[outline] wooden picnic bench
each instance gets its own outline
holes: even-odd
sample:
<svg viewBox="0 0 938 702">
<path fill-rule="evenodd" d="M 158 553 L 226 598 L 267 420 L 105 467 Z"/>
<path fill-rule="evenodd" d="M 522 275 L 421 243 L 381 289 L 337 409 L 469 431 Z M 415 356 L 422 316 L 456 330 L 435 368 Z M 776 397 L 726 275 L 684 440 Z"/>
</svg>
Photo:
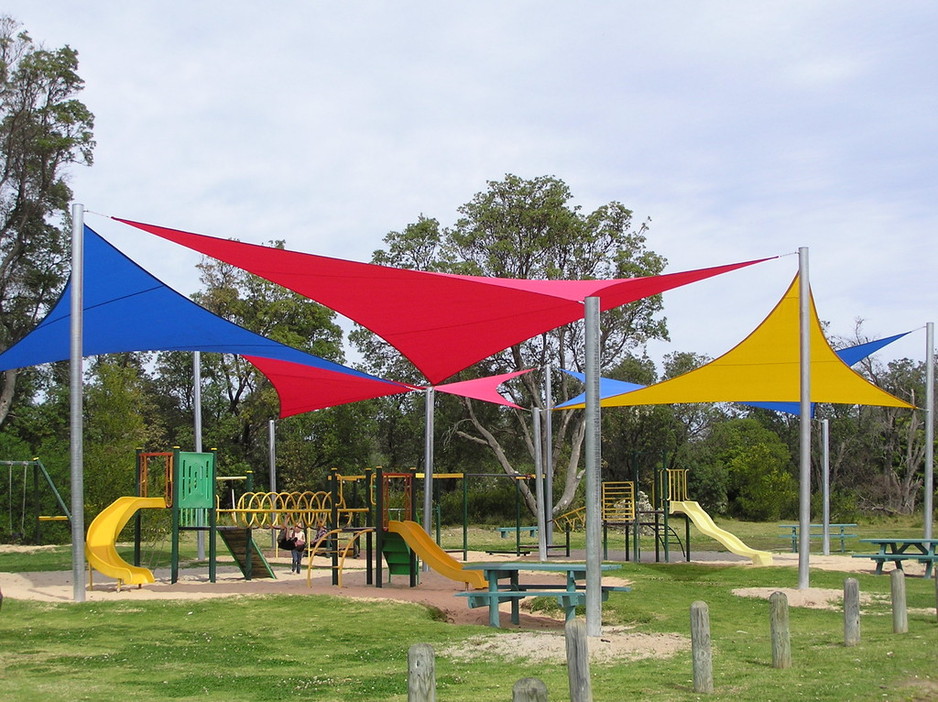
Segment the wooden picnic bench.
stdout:
<svg viewBox="0 0 938 702">
<path fill-rule="evenodd" d="M 855 529 L 858 525 L 854 523 L 835 523 L 829 524 L 830 532 L 830 539 L 840 539 L 840 552 L 846 552 L 845 543 L 846 538 L 857 538 L 857 533 L 847 533 L 847 529 Z M 780 524 L 778 528 L 789 531 L 786 533 L 780 534 L 780 538 L 791 539 L 791 551 L 795 554 L 798 550 L 798 540 L 800 524 Z M 810 524 L 809 538 L 818 539 L 823 538 L 823 524 Z"/>
<path fill-rule="evenodd" d="M 938 559 L 938 539 L 927 539 L 892 537 L 881 538 L 861 539 L 860 542 L 875 544 L 879 549 L 878 553 L 853 554 L 853 558 L 865 558 L 872 559 L 876 564 L 875 574 L 882 574 L 884 564 L 892 561 L 897 569 L 902 570 L 903 561 L 913 560 L 925 565 L 924 578 L 929 578 Z"/>
<path fill-rule="evenodd" d="M 586 590 L 577 582 L 585 577 L 586 565 L 581 563 L 544 563 L 499 562 L 495 563 L 471 563 L 464 566 L 467 570 L 482 570 L 489 585 L 488 590 L 479 590 L 455 593 L 457 597 L 466 597 L 470 608 L 487 606 L 489 610 L 489 626 L 500 627 L 498 604 L 505 602 L 511 603 L 510 619 L 512 623 L 518 624 L 520 620 L 519 601 L 526 597 L 553 597 L 564 610 L 566 621 L 574 618 L 577 605 L 585 604 Z M 520 570 L 566 573 L 565 584 L 519 584 L 519 574 Z M 602 586 L 602 600 L 606 601 L 611 592 L 628 592 L 631 588 L 623 586 Z M 616 565 L 607 564 L 600 566 L 604 570 L 614 569 Z M 509 582 L 499 585 L 500 579 Z"/>
</svg>

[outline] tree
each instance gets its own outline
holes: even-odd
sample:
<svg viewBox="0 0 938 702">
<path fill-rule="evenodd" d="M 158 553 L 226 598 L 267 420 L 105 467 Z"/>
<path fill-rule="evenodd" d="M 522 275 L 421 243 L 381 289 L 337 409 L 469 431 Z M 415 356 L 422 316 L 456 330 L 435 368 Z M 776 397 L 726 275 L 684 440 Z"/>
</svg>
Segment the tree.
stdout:
<svg viewBox="0 0 938 702">
<path fill-rule="evenodd" d="M 419 269 L 497 277 L 555 279 L 629 277 L 659 274 L 666 260 L 646 248 L 647 223 L 633 224 L 633 213 L 619 202 L 611 202 L 585 214 L 572 200 L 572 192 L 562 180 L 547 176 L 526 180 L 510 174 L 494 182 L 458 210 L 460 216 L 452 228 L 441 228 L 437 220 L 423 216 L 400 232 L 390 232 L 384 239 L 387 248 L 374 254 L 373 262 Z M 506 473 L 528 472 L 534 451 L 529 413 L 503 410 L 468 400 L 463 402 L 462 419 L 452 425 L 451 434 L 470 444 L 486 448 Z M 583 325 L 570 324 L 508 349 L 479 364 L 459 378 L 533 368 L 560 367 L 582 370 Z M 666 323 L 657 316 L 662 306 L 658 295 L 604 313 L 601 331 L 601 353 L 603 366 L 613 366 L 653 338 L 666 338 Z M 553 456 L 562 491 L 554 506 L 557 513 L 567 508 L 574 498 L 583 473 L 578 464 L 585 429 L 582 412 L 556 413 Z M 366 359 L 372 372 L 402 380 L 410 379 L 387 372 L 403 369 L 397 357 L 360 329 L 353 334 L 353 341 Z M 543 407 L 542 378 L 532 372 L 508 388 L 513 400 L 523 407 Z M 568 397 L 578 391 L 574 380 L 557 376 L 552 379 L 554 397 Z M 522 491 L 530 509 L 534 507 L 534 498 L 525 486 Z"/>
<path fill-rule="evenodd" d="M 93 147 L 93 115 L 75 96 L 84 85 L 77 73 L 78 55 L 69 46 L 51 51 L 35 45 L 27 33 L 19 31 L 19 24 L 9 17 L 0 17 L 0 350 L 6 349 L 29 331 L 61 290 L 67 266 L 67 210 L 72 194 L 66 182 L 67 170 L 73 163 L 91 165 Z M 9 370 L 0 379 L 0 425 L 6 419 L 14 398 L 19 370 Z"/>
<path fill-rule="evenodd" d="M 705 439 L 694 444 L 690 460 L 713 480 L 719 480 L 725 486 L 728 512 L 739 518 L 757 520 L 775 520 L 794 512 L 797 501 L 797 484 L 792 474 L 792 462 L 789 450 L 777 435 L 752 418 L 729 419 L 715 424 L 712 431 Z"/>
<path fill-rule="evenodd" d="M 85 501 L 89 514 L 93 515 L 122 495 L 133 494 L 135 487 L 136 449 L 164 441 L 164 435 L 156 415 L 151 381 L 143 369 L 144 358 L 139 354 L 115 354 L 94 358 L 85 394 Z"/>
</svg>

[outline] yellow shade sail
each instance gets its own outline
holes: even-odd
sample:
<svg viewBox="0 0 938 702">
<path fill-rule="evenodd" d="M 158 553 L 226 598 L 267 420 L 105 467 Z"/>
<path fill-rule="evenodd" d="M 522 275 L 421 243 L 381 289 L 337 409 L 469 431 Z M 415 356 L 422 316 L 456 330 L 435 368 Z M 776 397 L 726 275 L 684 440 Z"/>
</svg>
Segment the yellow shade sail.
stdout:
<svg viewBox="0 0 938 702">
<path fill-rule="evenodd" d="M 797 275 L 779 303 L 762 323 L 743 341 L 724 355 L 693 371 L 664 382 L 601 400 L 602 407 L 694 403 L 737 402 L 796 402 L 800 401 L 799 282 Z M 824 336 L 812 296 L 810 303 L 811 402 L 914 408 L 910 404 L 882 390 L 854 371 L 839 358 Z M 583 408 L 583 403 L 569 408 Z"/>
</svg>

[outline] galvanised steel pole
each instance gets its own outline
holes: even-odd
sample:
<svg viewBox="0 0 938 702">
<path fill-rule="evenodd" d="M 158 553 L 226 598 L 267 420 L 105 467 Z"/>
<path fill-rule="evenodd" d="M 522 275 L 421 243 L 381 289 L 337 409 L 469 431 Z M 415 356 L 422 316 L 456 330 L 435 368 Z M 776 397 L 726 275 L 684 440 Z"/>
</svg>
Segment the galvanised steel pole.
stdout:
<svg viewBox="0 0 938 702">
<path fill-rule="evenodd" d="M 423 525 L 426 533 L 432 537 L 432 510 L 433 488 L 434 444 L 434 413 L 435 391 L 433 387 L 428 387 L 426 391 L 425 410 L 425 454 L 424 477 L 424 498 L 423 502 L 424 514 Z"/>
<path fill-rule="evenodd" d="M 72 228 L 70 350 L 70 448 L 72 557 L 73 599 L 77 602 L 85 602 L 84 568 L 85 560 L 83 462 L 83 260 L 84 226 L 83 219 L 84 209 L 82 204 L 74 203 L 72 207 Z"/>
<path fill-rule="evenodd" d="M 544 507 L 547 532 L 546 533 L 546 545 L 553 545 L 553 536 L 554 524 L 552 520 L 554 503 L 553 498 L 553 457 L 552 444 L 553 440 L 552 421 L 553 411 L 552 388 L 552 365 L 548 362 L 545 366 L 544 377 L 545 412 L 543 460 L 545 467 L 545 502 Z"/>
<path fill-rule="evenodd" d="M 586 571 L 586 627 L 588 636 L 597 637 L 601 635 L 601 561 L 600 486 L 601 445 L 600 402 L 600 359 L 599 338 L 600 302 L 599 297 L 588 297 L 585 301 L 585 363 L 586 385 L 585 418 L 586 425 L 585 438 Z"/>
<path fill-rule="evenodd" d="M 829 420 L 825 418 L 821 421 L 822 437 L 822 508 L 823 512 L 822 519 L 822 552 L 825 556 L 830 555 L 830 466 L 829 443 Z"/>
<path fill-rule="evenodd" d="M 935 403 L 934 388 L 935 384 L 934 369 L 934 323 L 930 322 L 926 324 L 926 396 L 925 419 L 924 495 L 923 507 L 924 511 L 924 538 L 933 539 L 934 458 L 933 454 L 934 444 L 934 407 Z"/>
<path fill-rule="evenodd" d="M 810 480 L 811 438 L 811 382 L 810 313 L 811 307 L 808 256 L 808 247 L 800 247 L 798 251 L 799 257 L 799 281 L 800 397 L 800 466 L 799 477 L 800 481 L 799 506 L 799 552 L 798 589 L 807 589 L 809 584 L 810 512 L 811 484 Z"/>
</svg>

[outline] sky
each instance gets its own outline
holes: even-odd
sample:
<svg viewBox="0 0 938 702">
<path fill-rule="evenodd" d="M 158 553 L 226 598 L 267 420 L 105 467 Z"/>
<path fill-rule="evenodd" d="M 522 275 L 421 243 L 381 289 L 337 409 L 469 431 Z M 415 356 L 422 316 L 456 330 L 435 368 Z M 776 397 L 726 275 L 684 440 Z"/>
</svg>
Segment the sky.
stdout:
<svg viewBox="0 0 938 702">
<path fill-rule="evenodd" d="M 367 262 L 386 236 L 425 215 L 451 226 L 461 205 L 509 173 L 525 178 L 552 175 L 565 181 L 584 212 L 616 200 L 633 210 L 636 222 L 650 220 L 648 247 L 668 258 L 668 272 L 778 255 L 782 258 L 664 294 L 671 341 L 653 343 L 648 352 L 656 359 L 673 350 L 718 356 L 739 342 L 770 312 L 798 270 L 797 249 L 805 247 L 818 312 L 835 336 L 852 338 L 857 318 L 870 339 L 920 328 L 937 317 L 938 207 L 938 3 L 922 0 L 894 3 L 828 0 L 660 2 L 523 0 L 400 0 L 393 2 L 286 0 L 267 6 L 241 0 L 164 0 L 160 3 L 54 0 L 6 0 L 1 10 L 48 48 L 75 47 L 85 88 L 80 97 L 95 115 L 95 164 L 71 169 L 70 186 L 87 211 L 86 223 L 148 270 L 186 295 L 197 290 L 196 254 L 106 218 L 115 216 L 254 243 L 283 239 L 289 249 Z M 924 329 L 879 352 L 878 359 L 925 358 Z"/>
</svg>

